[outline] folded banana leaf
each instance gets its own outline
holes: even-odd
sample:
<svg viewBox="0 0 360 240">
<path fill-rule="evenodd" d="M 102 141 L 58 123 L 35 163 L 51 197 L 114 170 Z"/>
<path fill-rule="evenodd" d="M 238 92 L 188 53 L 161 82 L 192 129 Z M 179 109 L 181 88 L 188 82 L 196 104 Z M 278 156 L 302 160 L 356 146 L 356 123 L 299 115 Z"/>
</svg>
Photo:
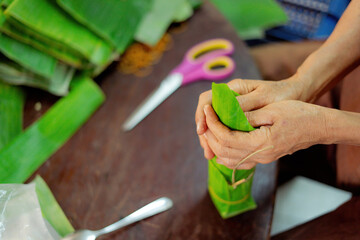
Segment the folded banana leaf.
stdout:
<svg viewBox="0 0 360 240">
<path fill-rule="evenodd" d="M 0 82 L 0 124 L 1 128 L 0 135 L 0 150 L 11 141 L 15 137 L 21 133 L 22 129 L 23 109 L 24 107 L 25 95 L 21 88 L 13 86 Z"/>
<path fill-rule="evenodd" d="M 209 162 L 209 170 L 208 189 L 213 202 L 222 218 L 229 218 L 244 212 L 256 208 L 256 204 L 251 194 L 252 181 L 255 168 L 248 170 L 235 170 L 235 183 L 242 180 L 244 182 L 234 187 L 233 185 L 232 176 L 233 170 L 228 168 L 223 165 L 216 162 L 216 156 L 211 160 Z M 254 129 L 249 123 L 236 98 L 239 94 L 234 92 L 225 84 L 218 84 L 212 83 L 212 105 L 219 118 L 222 123 L 233 130 L 246 131 L 252 131 Z"/>
<path fill-rule="evenodd" d="M 47 45 L 51 48 L 58 49 L 58 52 L 63 51 L 72 55 L 81 57 L 87 60 L 95 66 L 102 66 L 107 64 L 112 61 L 113 53 L 112 47 L 95 34 L 76 21 L 59 7 L 54 0 L 14 0 L 12 4 L 5 10 L 6 22 L 12 27 L 17 29 L 18 33 L 22 33 Z M 26 43 L 32 44 L 35 47 L 40 47 L 30 41 Z"/>
<path fill-rule="evenodd" d="M 92 65 L 81 55 L 70 50 L 65 46 L 60 45 L 62 44 L 56 44 L 56 47 L 50 45 L 32 36 L 35 33 L 27 34 L 32 31 L 28 29 L 24 26 L 16 21 L 13 21 L 16 26 L 10 24 L 10 18 L 6 18 L 5 14 L 0 10 L 0 31 L 4 33 L 12 38 L 17 40 L 25 44 L 30 45 L 43 52 L 47 53 L 52 56 L 74 67 L 81 68 L 91 68 Z M 18 30 L 17 26 L 20 28 Z"/>
<path fill-rule="evenodd" d="M 7 82 L 11 84 L 21 84 L 29 86 L 38 87 L 48 91 L 56 95 L 62 96 L 68 93 L 69 84 L 74 75 L 75 69 L 59 62 L 58 60 L 32 47 L 20 42 L 0 33 L 0 52 L 4 54 L 8 58 L 14 61 L 31 72 L 26 71 L 29 77 L 25 76 L 25 78 L 17 78 L 18 74 L 15 74 L 15 78 L 6 78 Z M 18 70 L 22 68 L 17 67 Z"/>
<path fill-rule="evenodd" d="M 50 189 L 44 180 L 40 176 L 36 176 L 36 178 L 32 181 L 35 185 L 36 192 L 39 202 L 43 216 L 51 225 L 62 238 L 69 234 L 74 232 L 74 229 L 61 208 L 52 193 Z"/>
<path fill-rule="evenodd" d="M 123 53 L 125 49 L 133 39 L 136 29 L 142 18 L 149 9 L 150 4 L 152 0 L 108 0 L 104 1 L 92 0 L 57 0 L 57 3 L 66 11 L 85 26 L 89 28 L 108 42 L 115 47 L 118 53 Z"/>
<path fill-rule="evenodd" d="M 140 42 L 144 43 L 148 45 L 153 46 L 158 43 L 158 42 L 164 34 L 170 25 L 173 21 L 179 9 L 181 9 L 186 3 L 189 4 L 186 0 L 153 0 L 153 3 L 149 11 L 142 20 L 135 34 L 135 39 Z"/>
<path fill-rule="evenodd" d="M 38 168 L 71 137 L 94 112 L 100 106 L 104 100 L 104 96 L 100 88 L 89 78 L 82 76 L 78 76 L 71 82 L 71 91 L 67 96 L 62 98 L 56 103 L 37 121 L 29 127 L 21 134 L 0 150 L 0 183 L 21 183 L 28 179 Z"/>
<path fill-rule="evenodd" d="M 70 69 L 65 65 L 60 65 L 57 67 L 53 77 L 51 79 L 43 77 L 34 73 L 11 61 L 0 54 L 0 81 L 13 85 L 24 85 L 39 88 L 47 91 L 55 95 L 62 96 L 68 94 L 68 87 L 71 80 L 71 76 L 73 76 L 75 69 Z M 63 77 L 64 73 L 69 74 Z"/>
</svg>

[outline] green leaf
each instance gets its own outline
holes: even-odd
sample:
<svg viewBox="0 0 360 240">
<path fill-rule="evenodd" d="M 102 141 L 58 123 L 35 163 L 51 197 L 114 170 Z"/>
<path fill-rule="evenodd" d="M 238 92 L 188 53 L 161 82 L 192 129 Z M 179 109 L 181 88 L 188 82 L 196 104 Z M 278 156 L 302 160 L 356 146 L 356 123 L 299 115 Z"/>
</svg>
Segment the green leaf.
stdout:
<svg viewBox="0 0 360 240">
<path fill-rule="evenodd" d="M 57 0 L 58 4 L 77 20 L 103 38 L 115 47 L 119 53 L 123 53 L 125 49 L 133 39 L 136 29 L 142 18 L 149 9 L 150 3 L 153 0 L 108 0 L 104 1 L 92 0 Z"/>
<path fill-rule="evenodd" d="M 235 170 L 235 181 L 238 181 L 242 179 L 247 179 L 247 181 L 239 185 L 234 189 L 232 186 L 232 176 L 233 170 L 228 168 L 223 165 L 216 162 L 216 155 L 209 163 L 209 179 L 208 183 L 209 187 L 209 192 L 215 206 L 220 214 L 224 218 L 228 218 L 249 210 L 253 209 L 257 206 L 251 195 L 251 189 L 253 176 L 255 168 L 248 170 Z M 221 122 L 226 126 L 233 130 L 244 131 L 248 132 L 249 131 L 255 130 L 249 123 L 236 98 L 236 96 L 240 95 L 233 91 L 225 84 L 220 84 L 212 83 L 212 105 Z"/>
<path fill-rule="evenodd" d="M 153 0 L 152 6 L 149 12 L 145 16 L 142 20 L 135 34 L 135 39 L 140 42 L 153 46 L 157 44 L 168 28 L 172 22 L 178 10 L 183 5 L 185 0 Z"/>
<path fill-rule="evenodd" d="M 98 86 L 89 78 L 81 76 L 72 81 L 72 88 L 69 94 L 65 97 L 61 99 L 37 121 L 25 130 L 22 134 L 17 137 L 2 149 L 0 151 L 0 183 L 21 183 L 25 181 L 55 152 L 79 129 L 101 104 L 104 100 L 104 95 Z"/>
<path fill-rule="evenodd" d="M 105 42 L 89 30 L 81 25 L 59 7 L 54 0 L 16 0 L 6 9 L 5 14 L 8 18 L 7 21 L 19 28 L 21 25 L 25 26 L 29 30 L 26 34 L 33 34 L 32 37 L 36 38 L 52 47 L 57 47 L 61 46 L 79 54 L 95 65 L 98 66 L 106 65 L 110 61 L 112 54 L 112 48 Z"/>
<path fill-rule="evenodd" d="M 1 128 L 0 135 L 0 150 L 11 141 L 15 137 L 20 134 L 22 130 L 22 126 L 23 112 L 25 98 L 24 93 L 21 88 L 13 86 L 8 85 L 4 83 L 0 82 L 0 124 Z"/>
<path fill-rule="evenodd" d="M 61 208 L 57 202 L 51 191 L 46 183 L 40 176 L 36 176 L 36 177 L 33 181 L 35 184 L 36 194 L 37 194 L 42 213 L 44 218 L 48 221 L 61 237 L 65 237 L 65 236 L 74 232 L 74 229 Z"/>
<path fill-rule="evenodd" d="M 10 5 L 14 0 L 3 0 L 0 2 L 0 6 L 1 5 L 6 7 Z"/>
<path fill-rule="evenodd" d="M 188 0 L 188 1 L 194 9 L 195 9 L 199 8 L 202 4 L 202 0 Z"/>
<path fill-rule="evenodd" d="M 249 123 L 237 100 L 235 95 L 233 91 L 225 84 L 220 84 L 212 83 L 213 96 L 213 100 L 212 104 L 215 111 L 223 124 L 234 130 L 245 131 L 250 131 L 255 130 Z"/>
<path fill-rule="evenodd" d="M 192 16 L 193 14 L 193 8 L 191 4 L 187 1 L 183 1 L 182 5 L 179 8 L 175 14 L 174 19 L 175 22 L 181 22 L 186 20 Z"/>
<path fill-rule="evenodd" d="M 28 28 L 17 21 L 11 18 L 7 18 L 1 10 L 0 13 L 0 31 L 13 38 L 25 44 L 32 46 L 37 49 L 50 55 L 72 66 L 79 68 L 90 68 L 91 66 L 89 62 L 80 54 L 71 50 L 67 46 L 56 43 L 52 46 L 51 43 L 46 43 L 46 37 L 43 42 L 35 37 L 42 37 L 37 35 L 37 33 L 30 30 Z M 12 22 L 12 24 L 9 23 Z"/>
<path fill-rule="evenodd" d="M 54 58 L 27 45 L 19 42 L 5 35 L 0 33 L 0 51 L 6 56 L 16 62 L 38 74 L 45 77 L 51 77 L 54 73 L 58 61 Z"/>
<path fill-rule="evenodd" d="M 258 33 L 261 33 L 268 28 L 280 25 L 286 23 L 287 19 L 286 13 L 276 1 L 272 0 L 243 0 L 239 1 L 231 0 L 210 0 L 230 22 L 235 28 L 240 36 L 244 39 L 254 38 L 259 37 Z M 253 35 L 254 32 L 258 35 Z"/>
<path fill-rule="evenodd" d="M 0 62 L 0 81 L 2 81 L 12 85 L 24 85 L 39 88 L 50 92 L 55 95 L 62 96 L 68 94 L 68 87 L 74 73 L 75 69 L 69 68 L 65 65 L 59 65 L 56 69 L 52 78 L 46 78 L 36 74 L 9 60 L 4 59 L 0 53 L 0 59 L 2 59 Z"/>
<path fill-rule="evenodd" d="M 73 68 L 61 63 L 54 58 L 46 54 L 27 45 L 17 41 L 5 35 L 0 33 L 0 51 L 10 59 L 16 62 L 33 73 L 26 72 L 26 74 L 34 77 L 25 77 L 22 82 L 19 78 L 6 78 L 7 82 L 11 84 L 19 84 L 41 88 L 54 94 L 62 96 L 68 93 L 69 84 L 75 71 Z"/>
</svg>

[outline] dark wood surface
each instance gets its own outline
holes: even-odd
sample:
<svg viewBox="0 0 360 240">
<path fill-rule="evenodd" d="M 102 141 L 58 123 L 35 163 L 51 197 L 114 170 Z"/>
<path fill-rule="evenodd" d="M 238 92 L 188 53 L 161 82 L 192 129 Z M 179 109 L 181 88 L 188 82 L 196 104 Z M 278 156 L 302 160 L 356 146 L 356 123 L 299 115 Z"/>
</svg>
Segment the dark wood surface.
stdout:
<svg viewBox="0 0 360 240">
<path fill-rule="evenodd" d="M 46 181 L 75 228 L 99 229 L 116 221 L 149 202 L 161 196 L 170 197 L 174 202 L 174 206 L 171 210 L 136 224 L 103 238 L 106 239 L 269 239 L 276 185 L 276 163 L 257 167 L 253 188 L 253 194 L 258 205 L 257 209 L 228 220 L 222 220 L 212 203 L 207 191 L 207 164 L 197 138 L 195 127 L 194 116 L 199 94 L 210 88 L 210 82 L 199 82 L 182 88 L 178 90 L 132 131 L 125 133 L 121 130 L 121 125 L 134 108 L 154 89 L 173 67 L 180 63 L 186 50 L 198 42 L 212 38 L 221 37 L 232 40 L 236 48 L 234 58 L 237 66 L 236 71 L 231 78 L 247 78 L 260 79 L 259 74 L 243 43 L 229 24 L 210 4 L 206 3 L 196 13 L 188 23 L 184 32 L 172 35 L 174 42 L 172 49 L 166 52 L 149 76 L 142 78 L 121 74 L 114 69 L 105 73 L 97 79 L 107 98 L 106 102 L 72 138 L 37 171 Z M 29 125 L 49 108 L 56 98 L 34 92 L 29 96 L 25 109 L 25 126 Z M 35 112 L 34 105 L 39 100 L 43 106 L 41 112 Z"/>
<path fill-rule="evenodd" d="M 360 239 L 360 216 L 359 212 L 360 206 L 360 196 L 355 196 L 348 202 L 344 204 L 334 211 L 330 213 L 283 233 L 273 237 L 272 240 L 288 240 L 286 239 L 299 240 L 307 239 L 309 240 L 313 239 L 320 240 L 337 240 L 341 239 L 352 240 L 356 240 Z"/>
</svg>

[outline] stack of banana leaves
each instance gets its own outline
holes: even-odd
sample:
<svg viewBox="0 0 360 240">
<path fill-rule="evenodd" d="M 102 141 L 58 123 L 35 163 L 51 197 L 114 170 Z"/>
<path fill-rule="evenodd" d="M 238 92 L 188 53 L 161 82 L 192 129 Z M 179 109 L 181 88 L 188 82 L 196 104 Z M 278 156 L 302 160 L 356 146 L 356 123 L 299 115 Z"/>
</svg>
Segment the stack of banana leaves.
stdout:
<svg viewBox="0 0 360 240">
<path fill-rule="evenodd" d="M 0 0 L 0 161 L 0 183 L 21 183 L 26 181 L 33 173 L 42 164 L 70 138 L 104 101 L 105 97 L 101 90 L 92 78 L 99 74 L 125 51 L 133 41 L 138 41 L 148 45 L 155 45 L 161 38 L 172 22 L 180 22 L 189 18 L 193 13 L 193 9 L 201 5 L 201 0 L 47 0 Z M 22 130 L 23 107 L 25 98 L 23 86 L 41 89 L 61 98 L 39 119 L 26 129 Z"/>
</svg>

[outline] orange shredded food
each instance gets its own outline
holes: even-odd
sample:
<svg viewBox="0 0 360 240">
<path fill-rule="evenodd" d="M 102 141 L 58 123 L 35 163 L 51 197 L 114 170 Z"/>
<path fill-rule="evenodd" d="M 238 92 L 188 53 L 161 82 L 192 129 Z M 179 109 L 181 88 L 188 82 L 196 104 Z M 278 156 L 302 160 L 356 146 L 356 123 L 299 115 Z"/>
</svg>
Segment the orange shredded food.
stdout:
<svg viewBox="0 0 360 240">
<path fill-rule="evenodd" d="M 152 47 L 146 45 L 141 43 L 133 43 L 126 51 L 121 57 L 120 61 L 118 65 L 118 69 L 123 73 L 128 74 L 132 74 L 140 77 L 149 75 L 152 71 L 152 66 L 158 62 L 161 58 L 164 52 L 169 49 L 172 43 L 172 39 L 170 34 L 166 33 L 156 45 Z"/>
</svg>

